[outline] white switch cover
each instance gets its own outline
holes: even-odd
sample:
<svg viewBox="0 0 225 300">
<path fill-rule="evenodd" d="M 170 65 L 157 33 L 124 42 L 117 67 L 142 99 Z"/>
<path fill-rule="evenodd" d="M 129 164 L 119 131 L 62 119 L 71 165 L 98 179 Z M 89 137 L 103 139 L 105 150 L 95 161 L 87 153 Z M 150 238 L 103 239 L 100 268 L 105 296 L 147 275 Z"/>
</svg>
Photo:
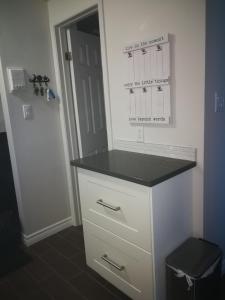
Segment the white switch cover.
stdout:
<svg viewBox="0 0 225 300">
<path fill-rule="evenodd" d="M 23 105 L 23 115 L 25 120 L 31 120 L 33 117 L 33 110 L 31 105 Z"/>
<path fill-rule="evenodd" d="M 137 142 L 139 142 L 143 143 L 144 141 L 144 127 L 142 126 L 138 126 L 137 129 Z"/>
<path fill-rule="evenodd" d="M 8 77 L 9 85 L 9 89 L 10 93 L 19 89 L 25 87 L 26 84 L 25 79 L 25 70 L 22 68 L 7 68 Z"/>
</svg>

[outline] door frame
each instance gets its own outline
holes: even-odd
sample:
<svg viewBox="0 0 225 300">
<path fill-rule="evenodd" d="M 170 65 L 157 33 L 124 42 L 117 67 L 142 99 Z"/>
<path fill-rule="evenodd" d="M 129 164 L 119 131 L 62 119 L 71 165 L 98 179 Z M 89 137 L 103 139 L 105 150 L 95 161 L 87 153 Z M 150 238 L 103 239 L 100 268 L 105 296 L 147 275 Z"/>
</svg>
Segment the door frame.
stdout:
<svg viewBox="0 0 225 300">
<path fill-rule="evenodd" d="M 67 177 L 68 183 L 70 202 L 71 213 L 74 226 L 82 223 L 81 212 L 79 197 L 79 192 L 77 170 L 75 167 L 71 168 L 70 161 L 79 158 L 79 149 L 76 123 L 74 116 L 76 117 L 76 108 L 74 107 L 73 92 L 73 85 L 71 80 L 70 65 L 65 58 L 65 52 L 69 50 L 67 40 L 67 29 L 70 24 L 74 23 L 87 16 L 96 12 L 98 12 L 100 34 L 101 52 L 104 96 L 105 106 L 106 125 L 107 129 L 108 147 L 110 151 L 113 147 L 113 140 L 111 116 L 111 111 L 109 91 L 109 82 L 106 43 L 104 19 L 103 6 L 103 1 L 99 0 L 97 5 L 91 6 L 73 17 L 55 26 L 54 27 L 54 35 L 56 50 L 56 58 L 55 65 L 58 72 L 58 80 L 57 85 L 61 102 L 61 121 L 66 162 Z"/>
<path fill-rule="evenodd" d="M 73 60 L 71 60 L 67 63 L 69 64 L 70 74 L 71 84 L 73 101 L 74 109 L 74 115 L 75 119 L 76 131 L 77 135 L 76 135 L 78 147 L 79 155 L 80 159 L 83 155 L 80 153 L 83 153 L 82 148 L 81 137 L 80 126 L 78 109 L 77 96 L 75 78 L 75 73 L 74 69 Z M 68 51 L 72 53 L 71 36 L 68 28 L 66 28 L 67 46 Z"/>
</svg>

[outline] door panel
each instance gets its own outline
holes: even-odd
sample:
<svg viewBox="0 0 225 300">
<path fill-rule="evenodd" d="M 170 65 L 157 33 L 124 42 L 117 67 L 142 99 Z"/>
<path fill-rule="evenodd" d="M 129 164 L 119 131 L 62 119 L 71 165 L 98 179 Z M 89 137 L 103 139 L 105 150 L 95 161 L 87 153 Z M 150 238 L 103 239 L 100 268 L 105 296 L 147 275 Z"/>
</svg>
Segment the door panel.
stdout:
<svg viewBox="0 0 225 300">
<path fill-rule="evenodd" d="M 76 97 L 79 120 L 75 120 L 79 122 L 80 134 L 82 149 L 82 157 L 87 156 L 101 152 L 106 151 L 108 147 L 106 125 L 104 99 L 102 73 L 100 47 L 100 37 L 82 32 L 77 30 L 75 24 L 69 29 L 70 33 L 71 46 L 73 59 L 73 70 L 75 79 Z"/>
</svg>

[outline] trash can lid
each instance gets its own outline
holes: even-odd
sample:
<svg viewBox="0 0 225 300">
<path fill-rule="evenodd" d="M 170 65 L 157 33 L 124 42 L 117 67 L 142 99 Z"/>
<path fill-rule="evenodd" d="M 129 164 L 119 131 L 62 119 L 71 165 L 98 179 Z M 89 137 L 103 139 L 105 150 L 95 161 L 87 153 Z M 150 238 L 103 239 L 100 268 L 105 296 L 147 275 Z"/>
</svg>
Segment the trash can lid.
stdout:
<svg viewBox="0 0 225 300">
<path fill-rule="evenodd" d="M 193 278 L 200 278 L 208 269 L 222 254 L 220 248 L 216 245 L 211 243 L 204 240 L 193 238 L 189 238 L 180 246 L 166 258 L 166 264 L 174 268 L 182 271 L 189 276 Z"/>
</svg>

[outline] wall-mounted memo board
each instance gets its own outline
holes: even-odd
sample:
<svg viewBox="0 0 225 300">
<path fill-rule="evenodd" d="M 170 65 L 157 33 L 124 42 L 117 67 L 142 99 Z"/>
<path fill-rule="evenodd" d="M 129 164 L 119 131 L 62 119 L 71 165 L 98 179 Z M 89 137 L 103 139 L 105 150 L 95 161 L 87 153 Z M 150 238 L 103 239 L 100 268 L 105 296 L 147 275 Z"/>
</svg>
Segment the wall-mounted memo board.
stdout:
<svg viewBox="0 0 225 300">
<path fill-rule="evenodd" d="M 171 112 L 170 93 L 170 50 L 168 34 L 166 34 L 156 38 L 138 42 L 128 45 L 123 50 L 125 63 L 126 79 L 124 85 L 129 102 L 129 122 L 136 124 L 169 124 Z"/>
</svg>

